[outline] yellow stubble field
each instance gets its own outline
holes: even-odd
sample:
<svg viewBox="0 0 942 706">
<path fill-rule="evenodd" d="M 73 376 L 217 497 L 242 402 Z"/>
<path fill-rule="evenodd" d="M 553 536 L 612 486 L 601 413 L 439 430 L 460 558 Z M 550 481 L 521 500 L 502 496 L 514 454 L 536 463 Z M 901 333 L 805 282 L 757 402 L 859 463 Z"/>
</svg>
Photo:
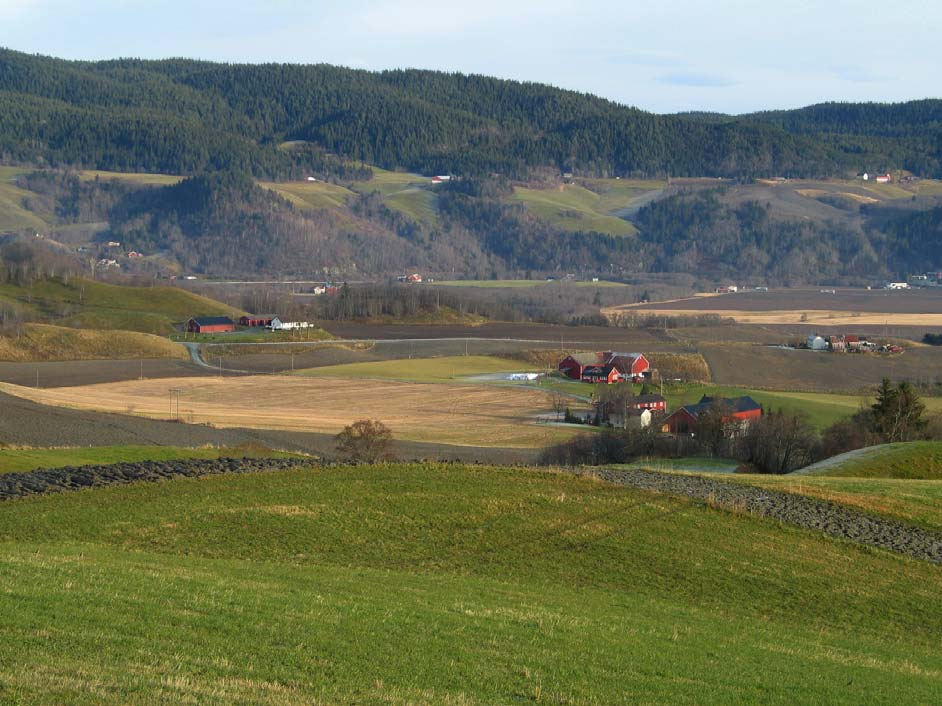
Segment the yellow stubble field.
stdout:
<svg viewBox="0 0 942 706">
<path fill-rule="evenodd" d="M 221 427 L 242 427 L 328 433 L 336 433 L 352 421 L 363 418 L 379 419 L 392 429 L 395 438 L 458 445 L 506 447 L 539 447 L 559 439 L 561 429 L 537 423 L 535 418 L 553 407 L 549 395 L 541 391 L 502 386 L 413 383 L 390 381 L 268 376 L 211 377 L 140 380 L 82 386 L 38 389 L 0 383 L 0 391 L 48 405 L 165 419 L 176 416 L 176 407 L 171 404 L 171 390 L 179 390 L 179 419 L 189 423 L 205 423 Z"/>
</svg>

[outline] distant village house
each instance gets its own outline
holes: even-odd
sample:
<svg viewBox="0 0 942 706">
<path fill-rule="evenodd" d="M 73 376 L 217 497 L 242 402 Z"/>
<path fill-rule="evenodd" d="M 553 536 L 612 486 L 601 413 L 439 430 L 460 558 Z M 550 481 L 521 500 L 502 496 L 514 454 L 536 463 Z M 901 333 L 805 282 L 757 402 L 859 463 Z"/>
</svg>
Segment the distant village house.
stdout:
<svg viewBox="0 0 942 706">
<path fill-rule="evenodd" d="M 697 404 L 683 406 L 664 419 L 661 426 L 662 432 L 682 435 L 689 434 L 696 435 L 699 430 L 700 418 L 711 409 L 718 408 L 724 410 L 722 424 L 735 424 L 742 428 L 746 427 L 762 415 L 762 407 L 749 396 L 733 398 L 715 398 L 704 395 Z"/>
</svg>

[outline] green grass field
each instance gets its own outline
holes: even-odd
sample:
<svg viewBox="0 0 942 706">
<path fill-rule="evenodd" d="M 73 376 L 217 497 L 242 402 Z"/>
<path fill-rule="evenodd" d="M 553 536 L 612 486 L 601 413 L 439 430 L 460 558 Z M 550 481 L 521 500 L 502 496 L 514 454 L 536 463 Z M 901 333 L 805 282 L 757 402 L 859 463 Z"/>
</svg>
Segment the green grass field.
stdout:
<svg viewBox="0 0 942 706">
<path fill-rule="evenodd" d="M 456 466 L 392 465 L 184 479 L 39 497 L 0 504 L 0 700 L 12 704 L 138 704 L 195 702 L 203 704 L 635 704 L 889 704 L 934 702 L 942 666 L 942 613 L 933 609 L 942 581 L 938 567 L 753 518 L 557 473 Z"/>
<path fill-rule="evenodd" d="M 832 477 L 790 474 L 782 476 L 737 474 L 723 478 L 761 487 L 807 495 L 858 508 L 874 514 L 882 515 L 937 531 L 942 532 L 942 480 L 921 480 L 880 478 Z"/>
<path fill-rule="evenodd" d="M 67 284 L 57 279 L 40 280 L 28 285 L 0 284 L 0 298 L 15 302 L 41 320 L 59 325 L 96 329 L 116 329 L 158 334 L 166 334 L 173 330 L 173 324 L 198 315 L 221 315 L 238 316 L 241 312 L 219 302 L 173 287 L 135 287 L 114 285 L 72 277 Z"/>
<path fill-rule="evenodd" d="M 353 192 L 341 186 L 323 182 L 260 182 L 260 185 L 277 193 L 302 210 L 307 210 L 329 208 L 342 208 L 354 196 Z"/>
<path fill-rule="evenodd" d="M 414 382 L 440 382 L 459 381 L 470 376 L 497 373 L 521 372 L 529 369 L 523 362 L 490 356 L 445 356 L 432 358 L 417 358 L 342 364 L 299 370 L 294 374 L 313 377 L 338 377 L 360 379 L 384 379 Z"/>
<path fill-rule="evenodd" d="M 904 479 L 933 480 L 942 480 L 942 442 L 934 441 L 917 441 L 886 444 L 867 448 L 834 457 L 802 470 L 803 475 L 838 477 Z"/>
<path fill-rule="evenodd" d="M 73 465 L 96 465 L 149 460 L 160 461 L 187 459 L 213 459 L 223 457 L 283 457 L 291 455 L 255 446 L 186 448 L 178 447 L 135 446 L 109 446 L 105 447 L 83 447 L 40 449 L 10 449 L 0 447 L 0 473 L 26 472 L 41 468 L 54 468 Z"/>
<path fill-rule="evenodd" d="M 95 179 L 108 180 L 124 181 L 140 185 L 153 186 L 163 186 L 172 185 L 182 181 L 184 177 L 177 175 L 172 175 L 156 173 L 122 172 L 118 172 L 99 170 L 82 170 L 78 172 L 79 178 L 85 181 L 90 181 Z"/>
<path fill-rule="evenodd" d="M 45 231 L 50 223 L 56 220 L 52 214 L 45 214 L 45 218 L 27 209 L 24 205 L 24 199 L 29 198 L 32 193 L 16 186 L 12 181 L 19 175 L 33 171 L 27 168 L 0 166 L 0 232 L 28 229 L 33 229 L 37 231 Z"/>
<path fill-rule="evenodd" d="M 638 232 L 634 225 L 606 211 L 602 205 L 602 198 L 596 193 L 578 185 L 573 184 L 559 187 L 555 189 L 533 189 L 522 187 L 515 187 L 511 201 L 523 204 L 535 214 L 561 229 L 569 231 L 591 231 L 620 236 L 634 235 Z"/>
<path fill-rule="evenodd" d="M 200 333 L 178 332 L 171 334 L 172 340 L 216 344 L 271 343 L 286 343 L 332 339 L 334 337 L 323 329 L 316 327 L 287 331 L 273 331 L 254 328 L 237 330 L 231 333 Z"/>
<path fill-rule="evenodd" d="M 385 205 L 406 215 L 415 220 L 438 224 L 438 216 L 436 204 L 436 195 L 430 190 L 431 178 L 412 173 L 388 171 L 371 165 L 374 177 L 367 181 L 356 182 L 351 188 L 360 193 L 372 193 L 377 192 L 383 196 Z"/>
</svg>

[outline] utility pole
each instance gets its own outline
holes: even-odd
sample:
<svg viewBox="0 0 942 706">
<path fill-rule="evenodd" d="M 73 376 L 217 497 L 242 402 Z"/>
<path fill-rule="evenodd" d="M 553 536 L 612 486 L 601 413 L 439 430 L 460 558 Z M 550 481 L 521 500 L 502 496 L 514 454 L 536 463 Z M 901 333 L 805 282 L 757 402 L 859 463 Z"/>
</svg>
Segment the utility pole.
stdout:
<svg viewBox="0 0 942 706">
<path fill-rule="evenodd" d="M 36 380 L 35 387 L 38 388 L 39 388 L 39 370 L 37 367 L 36 372 Z"/>
</svg>

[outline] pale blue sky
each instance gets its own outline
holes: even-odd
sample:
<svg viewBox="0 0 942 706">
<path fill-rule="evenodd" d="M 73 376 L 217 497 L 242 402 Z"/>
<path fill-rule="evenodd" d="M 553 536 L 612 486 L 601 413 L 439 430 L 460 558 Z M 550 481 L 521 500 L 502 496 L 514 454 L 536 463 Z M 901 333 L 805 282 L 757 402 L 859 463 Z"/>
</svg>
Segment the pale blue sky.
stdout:
<svg viewBox="0 0 942 706">
<path fill-rule="evenodd" d="M 780 0 L 773 2 L 730 0 L 623 1 L 611 0 L 402 0 L 397 2 L 312 0 L 267 0 L 263 2 L 208 0 L 0 0 L 0 46 L 28 52 L 80 59 L 183 56 L 237 62 L 323 62 L 370 69 L 412 67 L 476 73 L 541 82 L 592 93 L 657 112 L 704 110 L 735 112 L 806 105 L 827 100 L 893 101 L 942 96 L 942 3 L 925 0 Z"/>
</svg>

